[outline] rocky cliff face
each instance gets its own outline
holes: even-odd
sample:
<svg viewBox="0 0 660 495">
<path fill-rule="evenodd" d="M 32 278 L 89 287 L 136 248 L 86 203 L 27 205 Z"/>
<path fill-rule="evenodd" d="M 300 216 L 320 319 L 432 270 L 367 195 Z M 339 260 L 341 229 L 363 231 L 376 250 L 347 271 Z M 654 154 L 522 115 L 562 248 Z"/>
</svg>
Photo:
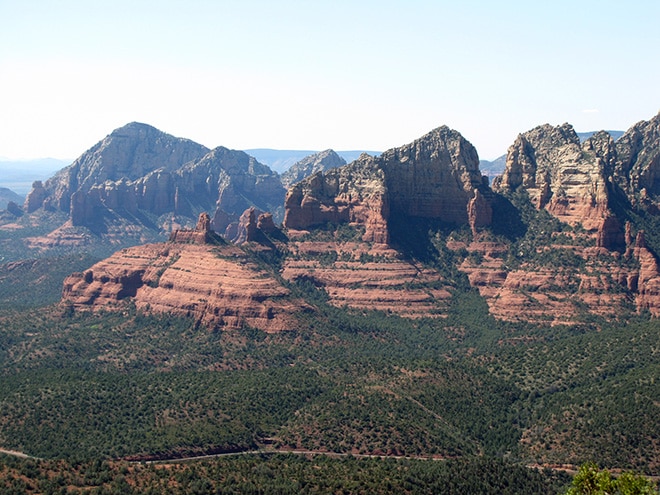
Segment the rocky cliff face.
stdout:
<svg viewBox="0 0 660 495">
<path fill-rule="evenodd" d="M 69 212 L 71 207 L 71 197 L 76 192 L 86 193 L 96 186 L 121 180 L 134 181 L 158 169 L 168 172 L 174 171 L 187 162 L 199 158 L 208 152 L 207 148 L 189 140 L 173 137 L 145 124 L 133 122 L 117 129 L 78 158 L 69 166 L 63 169 L 44 184 L 47 195 L 42 201 L 32 200 L 33 193 L 41 194 L 35 186 L 26 201 L 26 210 L 31 211 L 40 206 Z"/>
<path fill-rule="evenodd" d="M 613 214 L 610 207 L 612 196 L 621 191 L 632 207 L 643 207 L 653 214 L 660 213 L 660 114 L 650 120 L 637 123 L 615 142 L 608 132 L 603 131 L 596 133 L 581 143 L 573 128 L 567 124 L 557 127 L 543 125 L 520 135 L 509 149 L 504 173 L 494 181 L 494 189 L 498 191 L 514 190 L 524 187 L 536 208 L 544 208 L 559 219 L 572 225 L 581 224 L 584 228 L 593 232 L 604 231 L 611 234 L 614 223 L 611 219 Z M 621 240 L 623 232 L 617 234 Z"/>
<path fill-rule="evenodd" d="M 562 221 L 574 225 L 580 223 L 585 229 L 596 231 L 602 226 L 604 220 L 608 215 L 608 183 L 613 167 L 614 142 L 607 132 L 598 133 L 581 144 L 578 136 L 570 124 L 554 127 L 546 124 L 520 135 L 508 151 L 505 170 L 502 176 L 494 181 L 494 189 L 499 191 L 514 190 L 524 187 L 536 209 L 544 208 Z"/>
<path fill-rule="evenodd" d="M 650 120 L 639 122 L 629 129 L 616 143 L 616 166 L 614 172 L 614 180 L 626 194 L 631 204 L 649 208 L 654 213 L 659 212 L 660 198 L 660 113 Z"/>
<path fill-rule="evenodd" d="M 391 215 L 428 218 L 455 224 L 468 223 L 470 218 L 474 228 L 490 225 L 492 214 L 490 203 L 491 192 L 479 171 L 479 161 L 475 148 L 457 132 L 442 126 L 408 145 L 386 151 L 378 157 L 364 155 L 350 165 L 324 173 L 318 173 L 290 188 L 285 204 L 285 226 L 291 229 L 305 229 L 319 224 L 349 222 L 366 226 L 365 240 L 382 243 L 389 243 L 388 221 Z"/>
<path fill-rule="evenodd" d="M 386 225 L 389 212 L 388 196 L 384 173 L 371 156 L 365 154 L 349 165 L 323 173 L 319 172 L 291 187 L 286 195 L 284 225 L 290 229 L 300 230 L 319 225 L 349 223 L 364 225 L 366 229 L 363 239 L 378 243 L 386 243 L 390 240 Z"/>
<path fill-rule="evenodd" d="M 270 275 L 251 261 L 244 251 L 234 245 L 191 242 L 184 234 L 167 243 L 146 245 L 122 250 L 84 272 L 71 275 L 64 282 L 62 302 L 78 310 L 120 309 L 130 300 L 141 310 L 193 317 L 203 325 L 212 328 L 238 328 L 245 324 L 269 332 L 276 332 L 295 328 L 295 313 L 309 308 L 304 302 L 291 297 L 289 291 Z"/>
<path fill-rule="evenodd" d="M 415 217 L 433 218 L 448 223 L 462 224 L 468 221 L 468 203 L 473 198 L 475 189 L 481 189 L 484 193 L 489 189 L 479 170 L 479 159 L 475 148 L 456 131 L 443 126 L 429 133 L 410 144 L 389 150 L 375 159 L 384 171 L 388 188 L 391 211 L 408 216 Z"/>
<path fill-rule="evenodd" d="M 323 172 L 328 170 L 346 165 L 346 161 L 338 155 L 333 150 L 329 149 L 306 157 L 292 165 L 290 168 L 281 175 L 281 180 L 284 186 L 288 188 L 295 183 L 318 172 Z"/>
<path fill-rule="evenodd" d="M 509 150 L 504 174 L 494 182 L 494 193 L 480 175 L 476 150 L 457 132 L 442 126 L 410 144 L 373 157 L 365 154 L 350 164 L 316 173 L 290 186 L 284 203 L 286 235 L 265 236 L 277 232 L 272 213 L 262 213 L 251 198 L 255 196 L 271 207 L 277 202 L 276 176 L 249 156 L 220 147 L 172 172 L 159 168 L 140 178 L 111 181 L 72 194 L 72 203 L 94 200 L 97 208 L 163 211 L 189 214 L 207 205 L 215 213 L 201 217 L 195 230 L 176 230 L 169 244 L 121 252 L 87 272 L 70 277 L 65 285 L 65 299 L 76 307 L 112 307 L 127 298 L 134 298 L 138 307 L 192 315 L 208 325 L 236 326 L 243 322 L 271 331 L 290 328 L 291 315 L 307 306 L 295 300 L 272 276 L 253 267 L 247 252 L 218 240 L 211 230 L 218 229 L 235 244 L 251 243 L 249 249 L 280 249 L 277 275 L 289 281 L 310 281 L 327 292 L 330 304 L 362 310 L 377 309 L 410 318 L 445 315 L 453 291 L 462 290 L 462 276 L 481 293 L 495 318 L 570 325 L 591 314 L 613 319 L 634 309 L 660 316 L 660 263 L 651 245 L 656 239 L 649 233 L 648 242 L 640 219 L 658 213 L 655 179 L 660 118 L 637 124 L 616 143 L 607 132 L 596 133 L 582 143 L 571 126 L 540 126 L 519 136 Z M 437 264 L 452 264 L 437 270 L 396 251 L 390 228 L 401 223 L 442 225 L 427 241 L 438 257 Z M 497 208 L 508 208 L 506 215 L 525 220 L 523 230 L 502 231 L 502 212 Z"/>
<path fill-rule="evenodd" d="M 189 140 L 176 138 L 144 124 L 132 123 L 115 131 L 45 183 L 35 183 L 25 202 L 26 211 L 30 213 L 40 208 L 60 210 L 69 214 L 73 226 L 99 227 L 117 217 L 149 229 L 155 227 L 144 221 L 144 214 L 158 217 L 163 215 L 178 216 L 192 222 L 200 211 L 214 211 L 212 223 L 215 230 L 222 232 L 229 223 L 237 221 L 244 210 L 252 206 L 272 212 L 281 220 L 285 191 L 276 174 L 245 153 L 220 147 L 210 150 Z"/>
</svg>

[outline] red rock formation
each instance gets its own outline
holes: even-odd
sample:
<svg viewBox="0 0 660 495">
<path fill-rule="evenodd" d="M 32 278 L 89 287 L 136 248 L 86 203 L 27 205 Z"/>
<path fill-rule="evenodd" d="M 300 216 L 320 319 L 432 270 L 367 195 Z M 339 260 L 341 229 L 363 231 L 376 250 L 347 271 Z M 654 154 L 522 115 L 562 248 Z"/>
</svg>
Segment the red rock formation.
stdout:
<svg viewBox="0 0 660 495">
<path fill-rule="evenodd" d="M 514 190 L 521 187 L 525 189 L 536 208 L 544 208 L 561 220 L 572 225 L 580 224 L 586 229 L 595 233 L 602 226 L 603 220 L 611 214 L 608 208 L 608 189 L 609 177 L 613 167 L 614 144 L 612 138 L 606 133 L 598 133 L 581 145 L 578 136 L 570 125 L 566 124 L 558 127 L 543 125 L 519 136 L 509 149 L 504 173 L 494 181 L 494 188 L 499 191 Z"/>
<path fill-rule="evenodd" d="M 367 310 L 379 310 L 410 318 L 425 317 L 436 317 L 446 314 L 447 304 L 451 297 L 449 290 L 443 287 L 441 275 L 413 262 L 400 259 L 396 251 L 380 246 L 374 250 L 363 242 L 342 242 L 300 241 L 294 240 L 289 245 L 293 255 L 285 260 L 282 276 L 288 280 L 307 279 L 312 281 L 327 292 L 330 304 L 340 307 L 347 306 L 354 309 Z M 326 261 L 329 255 L 335 255 L 336 260 L 331 262 Z"/>
<path fill-rule="evenodd" d="M 485 199 L 479 189 L 475 189 L 473 198 L 469 201 L 467 206 L 468 222 L 475 237 L 477 236 L 478 229 L 491 225 L 493 213 L 491 203 Z"/>
<path fill-rule="evenodd" d="M 230 240 L 236 244 L 241 244 L 247 242 L 251 242 L 256 240 L 258 231 L 255 210 L 254 208 L 248 208 L 241 216 L 238 223 L 235 237 Z"/>
<path fill-rule="evenodd" d="M 616 149 L 617 159 L 614 174 L 614 180 L 625 193 L 632 204 L 642 206 L 657 213 L 660 202 L 660 112 L 655 117 L 647 121 L 641 121 L 630 128 L 616 143 Z"/>
<path fill-rule="evenodd" d="M 213 233 L 210 226 L 211 222 L 208 213 L 204 212 L 199 215 L 197 224 L 194 230 L 185 230 L 178 229 L 173 231 L 170 236 L 169 242 L 185 244 L 206 244 L 212 241 L 212 237 Z"/>
<path fill-rule="evenodd" d="M 301 230 L 326 224 L 353 223 L 363 225 L 367 228 L 363 240 L 377 243 L 386 244 L 389 240 L 389 235 L 386 227 L 389 210 L 383 172 L 368 155 L 363 155 L 360 159 L 347 166 L 330 170 L 326 174 L 318 173 L 307 179 L 294 185 L 287 194 L 285 202 L 285 213 L 284 224 L 288 229 Z"/>
<path fill-rule="evenodd" d="M 121 308 L 128 300 L 133 301 L 138 309 L 194 317 L 204 325 L 211 327 L 237 328 L 244 324 L 270 332 L 292 329 L 296 326 L 294 314 L 307 308 L 306 304 L 289 296 L 289 292 L 272 277 L 252 263 L 241 249 L 232 245 L 216 246 L 193 244 L 168 243 L 147 245 L 122 250 L 95 265 L 88 271 L 69 276 L 64 282 L 63 301 L 78 310 L 88 310 Z"/>
<path fill-rule="evenodd" d="M 389 243 L 388 221 L 390 216 L 434 218 L 444 222 L 460 224 L 468 222 L 468 205 L 475 197 L 475 191 L 487 191 L 478 168 L 478 156 L 474 147 L 457 132 L 442 126 L 408 145 L 387 151 L 378 157 L 362 156 L 352 164 L 307 178 L 290 188 L 285 203 L 285 227 L 298 230 L 328 223 L 353 222 L 367 227 L 364 240 L 384 244 Z M 489 225 L 492 217 L 489 200 L 481 193 L 472 204 L 473 220 L 478 227 Z"/>
<path fill-rule="evenodd" d="M 609 215 L 603 219 L 603 221 L 598 230 L 597 237 L 597 247 L 601 247 L 610 251 L 619 250 L 624 250 L 627 244 L 626 239 L 622 230 L 620 221 L 614 215 Z M 630 224 L 627 224 L 627 228 L 630 228 Z"/>
<path fill-rule="evenodd" d="M 645 239 L 644 230 L 637 233 L 633 255 L 637 260 L 639 264 L 639 272 L 636 280 L 631 283 L 636 286 L 637 290 L 636 304 L 639 310 L 647 310 L 654 316 L 660 316 L 660 267 L 657 258 L 647 247 Z"/>
<path fill-rule="evenodd" d="M 474 195 L 473 190 L 483 188 L 483 181 L 479 168 L 479 159 L 475 148 L 456 131 L 444 126 L 432 131 L 410 144 L 386 151 L 375 160 L 384 171 L 388 190 L 390 208 L 393 213 L 414 217 L 433 218 L 447 223 L 464 224 L 468 222 L 467 205 Z"/>
<path fill-rule="evenodd" d="M 270 234 L 274 233 L 277 229 L 274 222 L 273 217 L 271 213 L 262 213 L 258 215 L 257 224 L 257 229 L 265 233 L 266 234 Z"/>
</svg>

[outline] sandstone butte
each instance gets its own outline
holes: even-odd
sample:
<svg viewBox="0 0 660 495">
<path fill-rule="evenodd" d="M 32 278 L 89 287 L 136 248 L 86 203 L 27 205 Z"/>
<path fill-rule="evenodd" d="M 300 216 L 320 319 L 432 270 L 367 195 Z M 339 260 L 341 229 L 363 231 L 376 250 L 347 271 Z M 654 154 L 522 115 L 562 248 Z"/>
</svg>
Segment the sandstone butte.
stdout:
<svg viewBox="0 0 660 495">
<path fill-rule="evenodd" d="M 615 319 L 624 307 L 660 315 L 660 272 L 656 256 L 648 247 L 643 233 L 618 216 L 611 205 L 624 202 L 658 212 L 660 190 L 653 179 L 660 171 L 660 115 L 648 122 L 639 122 L 615 143 L 607 133 L 599 133 L 582 143 L 571 126 L 541 126 L 519 136 L 508 151 L 504 174 L 495 180 L 492 189 L 480 174 L 476 150 L 457 132 L 443 126 L 406 146 L 389 150 L 376 158 L 365 154 L 351 164 L 315 173 L 290 187 L 285 200 L 284 227 L 289 239 L 281 248 L 288 252 L 279 275 L 288 280 L 307 279 L 326 290 L 331 304 L 359 309 L 379 309 L 406 317 L 443 316 L 453 285 L 432 269 L 401 256 L 392 240 L 390 226 L 394 218 L 426 218 L 469 227 L 470 237 L 445 239 L 448 250 L 470 253 L 458 266 L 486 300 L 492 314 L 500 319 L 572 323 L 585 311 Z M 205 324 L 238 326 L 242 321 L 271 332 L 291 327 L 295 312 L 308 306 L 296 300 L 274 278 L 252 265 L 240 246 L 205 244 L 213 223 L 207 222 L 195 231 L 174 232 L 170 243 L 124 250 L 65 282 L 64 299 L 77 307 L 116 305 L 119 300 L 131 296 L 139 308 L 193 315 Z M 555 237 L 532 253 L 558 252 L 579 262 L 579 268 L 535 261 L 534 257 L 523 257 L 514 266 L 504 263 L 512 245 L 492 235 L 490 228 L 497 220 L 498 197 L 523 190 L 533 205 L 574 228 L 570 234 Z M 253 242 L 267 229 L 271 234 L 275 229 L 272 217 L 249 208 L 230 237 L 238 243 Z M 337 226 L 348 224 L 363 234 L 359 238 L 343 239 Z M 326 228 L 327 237 L 313 235 Z"/>
<path fill-rule="evenodd" d="M 265 271 L 254 264 L 240 247 L 218 240 L 210 230 L 210 217 L 202 213 L 196 229 L 188 231 L 175 231 L 170 242 L 146 245 L 123 249 L 84 272 L 71 275 L 64 281 L 63 300 L 77 309 L 92 308 L 122 309 L 127 300 L 132 300 L 138 309 L 193 317 L 204 326 L 238 328 L 244 323 L 267 332 L 276 332 L 294 328 L 293 314 L 308 307 L 304 302 L 291 297 L 290 292 Z"/>
</svg>

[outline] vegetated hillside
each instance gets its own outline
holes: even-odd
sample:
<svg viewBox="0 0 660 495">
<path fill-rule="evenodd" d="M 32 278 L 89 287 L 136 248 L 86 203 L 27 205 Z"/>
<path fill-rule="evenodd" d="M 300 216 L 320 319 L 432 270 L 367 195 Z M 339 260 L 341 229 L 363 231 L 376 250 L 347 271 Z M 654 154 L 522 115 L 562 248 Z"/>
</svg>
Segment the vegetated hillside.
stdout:
<svg viewBox="0 0 660 495">
<path fill-rule="evenodd" d="M 304 457 L 299 455 L 244 455 L 182 464 L 162 464 L 148 465 L 109 461 L 91 461 L 73 464 L 60 461 L 21 460 L 0 456 L 0 488 L 7 493 L 44 492 L 64 489 L 68 493 L 75 493 L 79 490 L 101 490 L 105 493 L 128 495 L 143 493 L 160 494 L 242 493 L 315 494 L 353 493 L 376 494 L 403 493 L 413 495 L 428 495 L 440 493 L 476 493 L 488 495 L 543 494 L 563 493 L 568 481 L 568 475 L 522 467 L 497 459 L 472 458 L 439 462 L 403 459 L 332 458 L 325 456 Z"/>
</svg>

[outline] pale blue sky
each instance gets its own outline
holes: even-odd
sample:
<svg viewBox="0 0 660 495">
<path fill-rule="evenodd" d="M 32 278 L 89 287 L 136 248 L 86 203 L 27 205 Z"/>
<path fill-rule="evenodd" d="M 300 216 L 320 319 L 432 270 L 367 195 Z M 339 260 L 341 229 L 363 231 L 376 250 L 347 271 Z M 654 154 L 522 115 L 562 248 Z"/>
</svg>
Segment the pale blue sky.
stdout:
<svg viewBox="0 0 660 495">
<path fill-rule="evenodd" d="M 217 0 L 155 1 L 127 0 L 0 0 L 0 156 L 13 158 L 42 157 L 75 158 L 114 129 L 131 121 L 145 122 L 176 136 L 188 137 L 209 147 L 303 149 L 361 149 L 382 150 L 407 143 L 442 124 L 456 129 L 476 146 L 481 158 L 493 159 L 505 152 L 518 134 L 542 123 L 572 123 L 578 131 L 606 129 L 625 130 L 639 120 L 651 119 L 660 109 L 660 1 L 533 1 L 314 0 L 302 1 Z"/>
</svg>

